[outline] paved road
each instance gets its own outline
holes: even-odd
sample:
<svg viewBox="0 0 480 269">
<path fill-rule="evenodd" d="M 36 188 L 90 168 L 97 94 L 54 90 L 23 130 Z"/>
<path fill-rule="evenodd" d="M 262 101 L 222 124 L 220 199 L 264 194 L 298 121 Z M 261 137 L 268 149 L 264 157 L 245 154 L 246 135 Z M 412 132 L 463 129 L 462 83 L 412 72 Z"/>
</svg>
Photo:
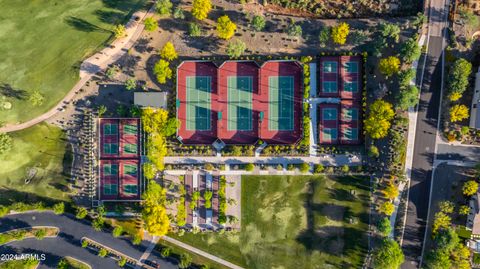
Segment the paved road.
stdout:
<svg viewBox="0 0 480 269">
<path fill-rule="evenodd" d="M 28 239 L 23 241 L 11 243 L 0 247 L 0 253 L 15 253 L 19 254 L 24 253 L 45 253 L 47 257 L 46 261 L 42 262 L 42 267 L 47 268 L 56 268 L 56 264 L 60 258 L 68 255 L 88 263 L 94 268 L 104 269 L 113 268 L 119 268 L 115 264 L 112 259 L 101 259 L 92 251 L 81 248 L 81 241 L 82 237 L 86 237 L 131 257 L 138 260 L 140 259 L 149 245 L 148 240 L 137 246 L 131 244 L 130 240 L 123 238 L 114 238 L 110 233 L 102 231 L 102 232 L 95 231 L 87 221 L 75 219 L 73 215 L 56 215 L 51 212 L 42 212 L 40 213 L 29 213 L 10 215 L 0 219 L 0 233 L 13 229 L 37 226 L 54 226 L 59 228 L 60 232 L 57 238 L 51 238 L 38 241 L 35 239 Z M 153 254 L 148 258 L 160 264 L 162 269 L 175 269 L 179 266 L 162 259 L 158 254 Z"/>
<path fill-rule="evenodd" d="M 476 146 L 469 145 L 465 145 L 447 144 L 442 143 L 437 145 L 437 160 L 456 160 L 468 162 L 478 162 L 480 154 L 480 147 Z"/>
<path fill-rule="evenodd" d="M 35 118 L 23 123 L 13 124 L 8 124 L 0 129 L 0 132 L 8 133 L 25 129 L 44 121 L 50 118 L 60 111 L 63 106 L 68 102 L 70 102 L 77 93 L 85 84 L 88 81 L 98 72 L 107 68 L 108 65 L 115 62 L 122 56 L 127 53 L 139 37 L 144 28 L 142 21 L 146 18 L 148 14 L 153 14 L 155 9 L 152 7 L 148 12 L 144 10 L 140 10 L 134 13 L 129 21 L 126 25 L 126 36 L 115 40 L 112 44 L 101 51 L 95 54 L 82 62 L 79 75 L 80 79 L 58 104 L 45 113 Z M 139 21 L 134 20 L 138 17 Z"/>
<path fill-rule="evenodd" d="M 432 174 L 432 168 L 435 156 L 435 149 L 437 128 L 441 96 L 442 66 L 441 56 L 444 48 L 444 38 L 443 36 L 447 12 L 445 0 L 431 0 L 429 10 L 429 26 L 428 49 L 425 72 L 422 83 L 420 101 L 417 118 L 417 123 L 414 147 L 412 172 L 410 183 L 406 222 L 405 230 L 402 245 L 405 256 L 405 262 L 401 267 L 405 269 L 418 268 L 424 239 L 429 202 L 430 185 Z"/>
</svg>

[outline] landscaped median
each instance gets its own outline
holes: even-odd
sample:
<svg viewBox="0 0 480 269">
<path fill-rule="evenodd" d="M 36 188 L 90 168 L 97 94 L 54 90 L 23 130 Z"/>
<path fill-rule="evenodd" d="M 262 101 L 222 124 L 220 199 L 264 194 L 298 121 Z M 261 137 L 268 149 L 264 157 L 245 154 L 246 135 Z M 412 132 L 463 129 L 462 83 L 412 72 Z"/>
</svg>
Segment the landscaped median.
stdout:
<svg viewBox="0 0 480 269">
<path fill-rule="evenodd" d="M 88 248 L 92 249 L 97 252 L 99 257 L 108 257 L 113 259 L 117 261 L 117 263 L 120 267 L 124 267 L 127 263 L 132 267 L 136 266 L 138 262 L 139 261 L 135 259 L 120 252 L 105 246 L 91 239 L 84 237 L 81 239 L 82 247 L 84 248 Z"/>
<path fill-rule="evenodd" d="M 15 229 L 4 233 L 0 233 L 0 245 L 7 244 L 14 241 L 20 241 L 29 238 L 36 238 L 41 241 L 44 238 L 53 238 L 58 236 L 59 230 L 57 227 L 47 226 L 35 226 L 37 227 L 32 227 L 19 229 Z"/>
</svg>

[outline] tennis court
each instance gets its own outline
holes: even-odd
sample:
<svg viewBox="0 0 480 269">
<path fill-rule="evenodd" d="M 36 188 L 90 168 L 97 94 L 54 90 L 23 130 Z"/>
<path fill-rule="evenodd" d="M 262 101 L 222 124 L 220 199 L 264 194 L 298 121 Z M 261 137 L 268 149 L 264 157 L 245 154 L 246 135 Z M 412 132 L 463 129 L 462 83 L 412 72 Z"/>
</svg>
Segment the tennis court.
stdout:
<svg viewBox="0 0 480 269">
<path fill-rule="evenodd" d="M 186 76 L 186 129 L 193 131 L 206 131 L 211 129 L 211 76 Z"/>
<path fill-rule="evenodd" d="M 103 128 L 104 130 L 104 135 L 114 135 L 118 134 L 118 125 L 116 124 L 105 123 Z"/>
<path fill-rule="evenodd" d="M 294 129 L 294 76 L 269 76 L 269 129 L 277 131 L 290 131 Z"/>
<path fill-rule="evenodd" d="M 118 143 L 104 143 L 103 146 L 103 153 L 109 155 L 114 155 L 118 154 Z"/>
<path fill-rule="evenodd" d="M 252 76 L 229 76 L 227 81 L 228 93 L 228 120 L 227 129 L 235 131 L 252 131 L 252 102 L 253 80 Z"/>
</svg>

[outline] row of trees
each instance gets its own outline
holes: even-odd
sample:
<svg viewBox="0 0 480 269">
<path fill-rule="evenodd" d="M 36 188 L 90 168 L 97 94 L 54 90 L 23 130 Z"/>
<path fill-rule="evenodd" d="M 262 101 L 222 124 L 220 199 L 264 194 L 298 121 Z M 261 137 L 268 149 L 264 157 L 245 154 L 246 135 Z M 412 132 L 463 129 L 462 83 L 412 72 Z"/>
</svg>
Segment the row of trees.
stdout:
<svg viewBox="0 0 480 269">
<path fill-rule="evenodd" d="M 447 89 L 448 99 L 452 105 L 449 110 L 450 118 L 450 122 L 456 122 L 461 121 L 468 118 L 469 112 L 468 107 L 462 104 L 455 104 L 463 95 L 467 88 L 468 84 L 468 79 L 471 73 L 472 69 L 472 64 L 465 59 L 461 58 L 456 60 L 450 68 L 447 81 Z"/>
</svg>

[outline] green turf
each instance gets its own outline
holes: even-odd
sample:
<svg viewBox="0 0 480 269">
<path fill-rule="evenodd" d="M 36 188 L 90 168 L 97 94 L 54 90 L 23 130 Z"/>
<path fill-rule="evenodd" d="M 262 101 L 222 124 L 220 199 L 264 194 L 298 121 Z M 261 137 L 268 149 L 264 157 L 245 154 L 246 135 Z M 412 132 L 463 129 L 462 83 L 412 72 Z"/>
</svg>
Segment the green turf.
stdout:
<svg viewBox="0 0 480 269">
<path fill-rule="evenodd" d="M 237 131 L 248 131 L 252 130 L 252 100 L 253 82 L 251 76 L 229 76 L 227 81 L 228 95 L 228 122 L 227 126 L 228 130 Z"/>
<path fill-rule="evenodd" d="M 294 77 L 290 76 L 270 76 L 269 79 L 269 129 L 277 131 L 290 131 L 294 129 Z"/>
<path fill-rule="evenodd" d="M 0 203 L 9 203 L 17 197 L 23 197 L 28 194 L 32 197 L 55 199 L 68 201 L 69 197 L 66 189 L 69 169 L 71 162 L 71 153 L 68 149 L 65 140 L 65 135 L 63 131 L 56 127 L 42 123 L 19 132 L 11 133 L 13 140 L 13 147 L 11 151 L 6 154 L 0 155 Z M 36 172 L 28 184 L 24 184 L 28 171 L 35 168 Z"/>
<path fill-rule="evenodd" d="M 340 177 L 308 176 L 243 176 L 242 181 L 242 233 L 224 234 L 186 234 L 178 239 L 246 268 L 264 269 L 276 268 L 280 269 L 297 268 L 307 269 L 320 268 L 361 268 L 367 251 L 368 207 L 369 195 L 368 178 L 353 176 Z"/>
<path fill-rule="evenodd" d="M 134 11 L 144 5 L 145 0 L 78 0 L 72 1 L 32 0 L 20 0 L 10 1 L 0 1 L 0 9 L 2 13 L 0 21 L 0 102 L 8 101 L 14 105 L 10 110 L 0 110 L 0 121 L 13 123 L 27 120 L 39 115 L 58 103 L 79 79 L 79 63 L 85 58 L 102 48 L 112 37 L 112 30 L 115 25 L 126 21 Z M 38 90 L 46 97 L 43 105 L 36 107 L 31 106 L 26 97 L 34 90 Z M 4 101 L 2 95 L 7 97 Z"/>
<path fill-rule="evenodd" d="M 186 129 L 194 131 L 205 131 L 211 129 L 210 119 L 211 105 L 211 76 L 190 76 L 186 78 Z"/>
</svg>

